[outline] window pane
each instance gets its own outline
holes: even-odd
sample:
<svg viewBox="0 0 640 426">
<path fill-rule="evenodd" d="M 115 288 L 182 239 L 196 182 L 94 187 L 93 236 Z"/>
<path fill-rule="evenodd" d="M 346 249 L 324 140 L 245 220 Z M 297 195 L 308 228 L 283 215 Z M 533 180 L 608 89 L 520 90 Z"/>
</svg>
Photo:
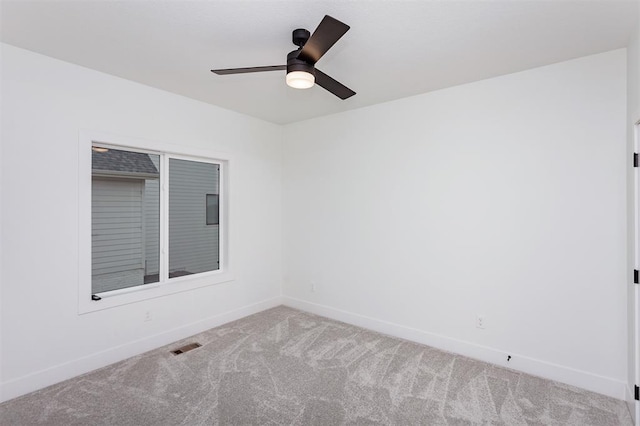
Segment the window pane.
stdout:
<svg viewBox="0 0 640 426">
<path fill-rule="evenodd" d="M 169 278 L 171 278 L 219 269 L 219 224 L 207 225 L 207 194 L 219 196 L 219 165 L 215 164 L 185 160 L 169 159 Z"/>
<path fill-rule="evenodd" d="M 92 150 L 92 293 L 100 293 L 159 281 L 159 215 L 160 211 L 159 194 L 159 167 L 160 159 L 158 155 L 103 148 L 94 146 Z"/>
</svg>

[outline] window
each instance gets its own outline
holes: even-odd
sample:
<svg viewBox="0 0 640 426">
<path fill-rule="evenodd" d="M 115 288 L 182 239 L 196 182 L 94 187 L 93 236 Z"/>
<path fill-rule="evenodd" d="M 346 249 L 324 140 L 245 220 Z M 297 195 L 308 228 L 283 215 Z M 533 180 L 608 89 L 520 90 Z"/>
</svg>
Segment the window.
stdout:
<svg viewBox="0 0 640 426">
<path fill-rule="evenodd" d="M 92 198 L 91 203 L 92 213 L 91 240 L 92 258 L 92 294 L 95 294 L 158 282 L 159 278 L 159 242 L 160 194 L 159 189 L 160 167 L 160 155 L 92 146 Z"/>
<path fill-rule="evenodd" d="M 187 156 L 135 145 L 123 146 L 114 142 L 99 142 L 94 138 L 81 137 L 81 153 L 90 151 L 90 186 L 86 187 L 81 184 L 80 199 L 88 203 L 88 219 L 80 219 L 81 253 L 81 313 L 231 280 L 228 271 L 224 188 L 226 160 L 202 155 Z M 90 286 L 85 284 L 90 274 Z M 87 238 L 87 227 L 91 232 Z M 88 247 L 90 256 L 85 255 Z M 91 259 L 83 261 L 83 256 Z"/>
<path fill-rule="evenodd" d="M 217 194 L 219 179 L 219 164 L 208 163 L 170 158 L 169 163 L 169 278 L 217 270 L 219 269 L 219 225 L 209 227 L 205 222 L 205 208 L 203 201 L 207 193 Z"/>
</svg>

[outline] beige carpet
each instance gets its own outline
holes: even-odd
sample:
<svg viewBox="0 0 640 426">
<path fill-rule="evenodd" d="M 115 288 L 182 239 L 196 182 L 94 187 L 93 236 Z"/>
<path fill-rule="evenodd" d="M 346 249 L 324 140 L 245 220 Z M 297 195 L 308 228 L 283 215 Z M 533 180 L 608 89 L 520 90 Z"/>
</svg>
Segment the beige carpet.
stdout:
<svg viewBox="0 0 640 426">
<path fill-rule="evenodd" d="M 5 425 L 295 425 L 476 425 L 631 425 L 631 419 L 624 402 L 558 383 L 534 377 L 284 307 L 278 307 L 208 331 L 184 340 L 5 403 L 0 406 L 0 424 Z M 169 351 L 190 342 L 199 342 L 203 346 L 175 357 Z"/>
</svg>

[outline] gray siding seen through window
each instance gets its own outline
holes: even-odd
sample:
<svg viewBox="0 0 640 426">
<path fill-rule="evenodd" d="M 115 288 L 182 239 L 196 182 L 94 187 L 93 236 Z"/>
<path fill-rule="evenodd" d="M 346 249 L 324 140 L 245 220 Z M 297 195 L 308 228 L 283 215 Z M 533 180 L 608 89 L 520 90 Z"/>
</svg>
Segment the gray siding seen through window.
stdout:
<svg viewBox="0 0 640 426">
<path fill-rule="evenodd" d="M 176 159 L 170 158 L 169 163 L 169 268 L 170 276 L 178 276 L 211 271 L 219 269 L 219 225 L 207 225 L 206 210 L 206 194 L 219 194 L 219 165 L 210 163 Z"/>
<path fill-rule="evenodd" d="M 128 287 L 142 285 L 144 281 L 144 256 L 142 220 L 144 179 L 123 179 L 93 178 L 92 183 L 92 273 L 93 294 Z"/>
</svg>

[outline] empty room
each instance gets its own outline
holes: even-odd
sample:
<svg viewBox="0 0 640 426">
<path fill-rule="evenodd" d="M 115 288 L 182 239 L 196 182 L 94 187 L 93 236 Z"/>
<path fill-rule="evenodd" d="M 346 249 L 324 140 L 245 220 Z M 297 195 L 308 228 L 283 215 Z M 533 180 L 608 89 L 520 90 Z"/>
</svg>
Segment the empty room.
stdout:
<svg viewBox="0 0 640 426">
<path fill-rule="evenodd" d="M 0 424 L 5 425 L 633 425 L 640 426 L 639 273 L 640 261 L 640 0 L 210 1 L 0 0 Z"/>
</svg>

